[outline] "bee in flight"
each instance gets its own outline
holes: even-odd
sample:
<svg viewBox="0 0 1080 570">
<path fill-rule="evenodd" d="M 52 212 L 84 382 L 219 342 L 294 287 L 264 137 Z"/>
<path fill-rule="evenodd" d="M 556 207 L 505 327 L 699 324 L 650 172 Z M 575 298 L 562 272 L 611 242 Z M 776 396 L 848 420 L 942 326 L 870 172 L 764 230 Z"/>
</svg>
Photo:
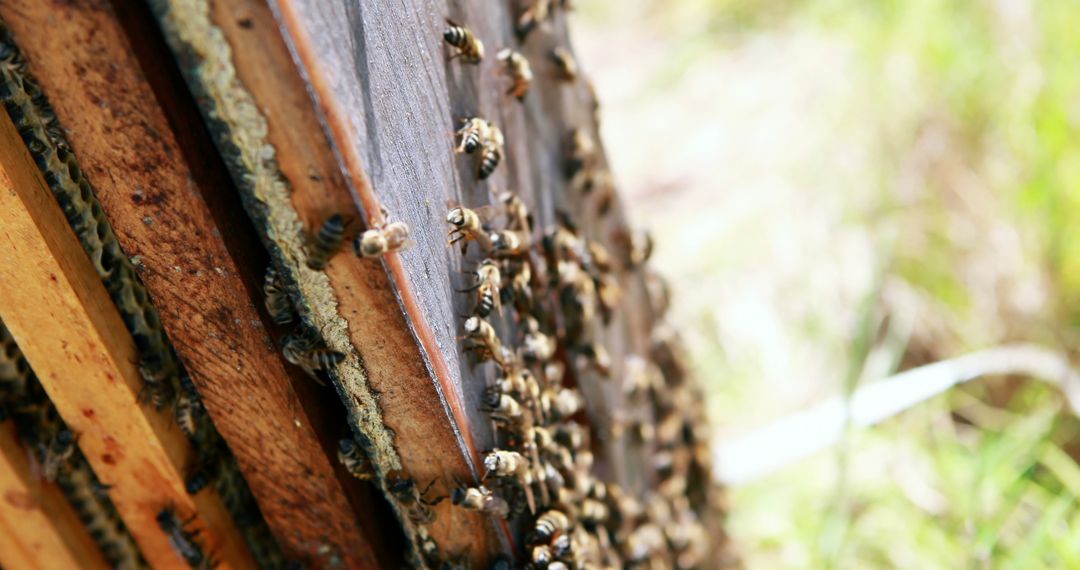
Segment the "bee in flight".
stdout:
<svg viewBox="0 0 1080 570">
<path fill-rule="evenodd" d="M 498 53 L 496 57 L 502 63 L 513 82 L 507 93 L 522 101 L 530 88 L 533 76 L 529 62 L 522 54 L 509 48 L 505 48 Z"/>
<path fill-rule="evenodd" d="M 484 47 L 482 42 L 466 27 L 447 18 L 446 21 L 449 27 L 444 31 L 443 36 L 444 40 L 450 45 L 456 48 L 456 52 L 450 58 L 461 57 L 464 62 L 471 64 L 478 64 L 484 58 Z"/>
<path fill-rule="evenodd" d="M 309 246 L 309 253 L 307 261 L 308 267 L 315 270 L 321 270 L 325 268 L 330 258 L 337 252 L 343 241 L 347 223 L 341 214 L 334 214 L 325 220 L 317 233 L 312 236 Z"/>
</svg>

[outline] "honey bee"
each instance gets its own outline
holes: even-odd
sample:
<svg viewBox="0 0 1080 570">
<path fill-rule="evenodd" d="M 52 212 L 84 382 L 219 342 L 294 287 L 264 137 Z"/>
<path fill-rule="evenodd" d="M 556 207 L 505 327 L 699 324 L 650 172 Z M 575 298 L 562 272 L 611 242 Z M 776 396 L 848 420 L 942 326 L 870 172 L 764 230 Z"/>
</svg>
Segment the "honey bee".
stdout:
<svg viewBox="0 0 1080 570">
<path fill-rule="evenodd" d="M 198 398 L 196 390 L 190 376 L 186 371 L 182 371 L 180 377 L 180 392 L 174 403 L 174 416 L 182 432 L 190 438 L 194 438 L 196 434 L 198 417 L 203 413 L 203 407 Z"/>
<path fill-rule="evenodd" d="M 478 267 L 475 273 L 476 285 L 465 291 L 476 290 L 477 296 L 476 316 L 487 317 L 493 310 L 501 311 L 501 299 L 500 288 L 502 280 L 499 267 L 493 260 L 485 259 Z"/>
<path fill-rule="evenodd" d="M 498 477 L 502 477 L 521 476 L 527 469 L 528 464 L 526 458 L 517 452 L 504 450 L 495 449 L 487 454 L 484 458 L 484 464 L 488 474 Z"/>
<path fill-rule="evenodd" d="M 558 510 L 548 510 L 538 517 L 527 539 L 530 544 L 550 544 L 555 537 L 569 532 L 571 528 L 571 522 L 568 516 L 564 513 Z"/>
<path fill-rule="evenodd" d="M 303 330 L 298 333 L 292 332 L 285 336 L 282 341 L 282 354 L 289 362 L 302 368 L 312 377 L 322 385 L 323 381 L 317 376 L 316 371 L 333 369 L 345 359 L 345 354 L 320 346 L 321 343 L 316 336 L 309 332 Z"/>
<path fill-rule="evenodd" d="M 499 199 L 502 204 L 508 220 L 507 229 L 518 231 L 531 232 L 533 227 L 533 218 L 526 205 L 517 194 L 511 191 L 506 191 L 501 194 Z"/>
<path fill-rule="evenodd" d="M 427 525 L 435 519 L 435 514 L 429 507 L 441 502 L 442 498 L 431 500 L 425 499 L 426 495 L 434 484 L 434 480 L 422 490 L 417 489 L 416 482 L 401 471 L 393 471 L 387 476 L 388 482 L 388 489 L 400 505 L 405 508 L 410 519 L 416 525 Z"/>
<path fill-rule="evenodd" d="M 181 520 L 172 506 L 168 506 L 157 513 L 156 519 L 160 528 L 168 537 L 170 544 L 174 549 L 186 562 L 190 567 L 200 569 L 211 568 L 215 566 L 211 558 L 205 555 L 201 547 L 195 540 L 196 533 L 186 530 L 186 523 Z"/>
<path fill-rule="evenodd" d="M 548 19 L 550 16 L 552 4 L 552 0 L 532 0 L 530 5 L 520 16 L 515 27 L 515 31 L 520 41 L 524 41 L 531 32 L 542 22 Z"/>
<path fill-rule="evenodd" d="M 294 320 L 294 308 L 291 300 L 285 291 L 275 267 L 271 265 L 267 267 L 264 279 L 263 288 L 266 310 L 276 324 L 288 324 Z"/>
<path fill-rule="evenodd" d="M 492 248 L 490 240 L 484 226 L 486 219 L 490 217 L 490 208 L 471 209 L 458 206 L 450 210 L 446 218 L 447 222 L 454 226 L 448 236 L 450 245 L 462 242 L 461 250 L 463 255 L 467 252 L 467 246 L 470 241 L 475 241 L 485 250 L 491 250 Z"/>
<path fill-rule="evenodd" d="M 623 291 L 621 287 L 613 277 L 609 275 L 604 275 L 595 280 L 597 294 L 597 298 L 603 322 L 608 324 L 617 309 L 622 298 Z"/>
<path fill-rule="evenodd" d="M 533 74 L 528 61 L 522 54 L 506 47 L 497 54 L 497 59 L 504 64 L 506 70 L 514 82 L 507 92 L 508 95 L 512 95 L 520 101 L 523 100 L 529 89 L 533 78 Z"/>
<path fill-rule="evenodd" d="M 617 233 L 615 237 L 621 259 L 627 269 L 636 269 L 646 263 L 651 256 L 654 244 L 651 234 L 644 230 L 631 231 L 624 228 Z"/>
<path fill-rule="evenodd" d="M 172 388 L 169 368 L 161 365 L 160 360 L 145 358 L 139 362 L 139 371 L 144 383 L 138 399 L 143 402 L 149 401 L 157 409 L 162 409 L 170 403 L 174 395 Z"/>
<path fill-rule="evenodd" d="M 409 225 L 402 221 L 390 222 L 384 212 L 382 224 L 362 232 L 354 241 L 353 248 L 357 256 L 368 258 L 374 258 L 388 253 L 403 250 L 412 244 Z"/>
<path fill-rule="evenodd" d="M 307 261 L 308 267 L 315 270 L 321 270 L 325 268 L 330 258 L 339 249 L 344 238 L 346 223 L 344 217 L 339 214 L 334 214 L 325 220 L 318 232 L 313 236 L 309 245 L 309 253 Z"/>
<path fill-rule="evenodd" d="M 544 412 L 544 416 L 555 421 L 559 421 L 572 416 L 582 409 L 583 403 L 582 395 L 572 388 L 561 388 L 557 390 L 549 389 L 543 391 L 541 395 L 541 407 Z"/>
<path fill-rule="evenodd" d="M 339 440 L 338 449 L 338 459 L 345 467 L 348 472 L 354 477 L 361 480 L 373 480 L 375 475 L 373 467 L 365 453 L 359 444 L 351 437 L 346 437 Z"/>
<path fill-rule="evenodd" d="M 502 290 L 504 303 L 512 302 L 519 314 L 526 314 L 531 312 L 533 307 L 532 286 L 532 270 L 529 262 L 525 260 L 511 260 L 503 261 L 509 269 L 510 281 L 509 287 Z"/>
<path fill-rule="evenodd" d="M 586 498 L 581 503 L 578 518 L 580 522 L 589 528 L 594 528 L 599 525 L 603 524 L 607 521 L 609 513 L 607 506 L 603 502 L 590 498 Z"/>
<path fill-rule="evenodd" d="M 484 47 L 482 42 L 466 27 L 447 18 L 446 21 L 449 26 L 443 33 L 444 40 L 450 45 L 456 48 L 456 52 L 451 57 L 451 59 L 460 56 L 465 63 L 474 64 L 480 63 L 484 56 Z"/>
<path fill-rule="evenodd" d="M 474 344 L 467 346 L 465 350 L 476 350 L 482 358 L 495 360 L 501 366 L 505 366 L 510 363 L 508 355 L 491 324 L 479 317 L 474 316 L 467 319 L 463 325 L 468 339 L 472 340 Z"/>
<path fill-rule="evenodd" d="M 55 482 L 62 469 L 65 468 L 75 451 L 77 438 L 73 432 L 66 428 L 58 431 L 46 448 L 43 457 L 43 469 L 46 480 Z"/>
<path fill-rule="evenodd" d="M 528 254 L 531 241 L 529 233 L 510 230 L 500 230 L 489 233 L 489 236 L 492 249 L 492 254 L 497 258 L 505 258 L 522 257 Z"/>
<path fill-rule="evenodd" d="M 522 350 L 522 355 L 526 363 L 544 362 L 551 360 L 554 356 L 556 348 L 556 342 L 554 338 L 539 331 L 539 322 L 533 316 L 526 316 L 523 321 L 524 323 L 525 335 L 521 350 Z"/>
<path fill-rule="evenodd" d="M 477 175 L 480 180 L 485 180 L 490 176 L 501 161 L 504 150 L 504 138 L 500 129 L 494 125 L 489 125 L 489 130 L 488 135 L 481 148 L 480 159 L 477 170 Z"/>
<path fill-rule="evenodd" d="M 509 426 L 522 426 L 530 423 L 530 418 L 526 410 L 512 397 L 508 395 L 489 391 L 486 395 L 484 406 L 481 410 L 488 412 L 491 416 L 492 420 Z"/>
<path fill-rule="evenodd" d="M 586 128 L 576 128 L 571 133 L 569 147 L 567 152 L 566 175 L 568 179 L 573 179 L 580 174 L 593 169 L 597 156 L 597 146 L 592 136 Z"/>
<path fill-rule="evenodd" d="M 460 141 L 458 145 L 455 149 L 455 153 L 464 153 L 471 154 L 480 148 L 485 140 L 489 137 L 490 129 L 490 123 L 481 118 L 475 117 L 462 119 L 462 126 L 456 133 Z"/>
<path fill-rule="evenodd" d="M 533 547 L 531 553 L 531 561 L 534 566 L 538 568 L 550 568 L 552 564 L 556 563 L 556 557 L 549 545 L 542 544 Z"/>
<path fill-rule="evenodd" d="M 568 49 L 562 46 L 557 46 L 550 51 L 549 55 L 559 73 L 559 77 L 565 81 L 572 82 L 576 80 L 578 76 L 578 67 L 575 59 Z"/>
<path fill-rule="evenodd" d="M 577 348 L 577 351 L 584 357 L 587 367 L 592 369 L 599 374 L 606 377 L 611 375 L 611 359 L 609 354 L 604 346 L 594 342 Z"/>
<path fill-rule="evenodd" d="M 509 504 L 503 499 L 484 486 L 475 487 L 459 487 L 453 490 L 451 496 L 452 504 L 502 518 L 507 518 L 510 511 Z"/>
<path fill-rule="evenodd" d="M 218 463 L 212 459 L 205 459 L 198 462 L 194 469 L 189 472 L 185 480 L 185 488 L 188 493 L 194 495 L 211 484 L 215 479 L 218 469 Z"/>
</svg>

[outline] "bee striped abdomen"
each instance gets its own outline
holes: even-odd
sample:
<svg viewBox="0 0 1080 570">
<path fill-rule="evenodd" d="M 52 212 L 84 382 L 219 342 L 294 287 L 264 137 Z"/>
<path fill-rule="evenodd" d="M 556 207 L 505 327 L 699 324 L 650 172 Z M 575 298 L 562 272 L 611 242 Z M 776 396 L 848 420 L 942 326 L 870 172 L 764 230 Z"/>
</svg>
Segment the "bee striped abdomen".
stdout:
<svg viewBox="0 0 1080 570">
<path fill-rule="evenodd" d="M 292 303 L 290 299 L 282 286 L 279 276 L 273 265 L 267 268 L 264 279 L 263 290 L 265 298 L 265 305 L 268 312 L 274 322 L 280 324 L 288 324 L 294 320 L 294 312 Z"/>
<path fill-rule="evenodd" d="M 325 221 L 318 232 L 314 237 L 311 244 L 307 264 L 311 269 L 320 270 L 324 269 L 329 260 L 340 247 L 344 239 L 346 223 L 343 217 L 339 214 L 334 214 Z"/>
<path fill-rule="evenodd" d="M 489 177 L 497 167 L 501 160 L 501 152 L 498 148 L 494 148 L 490 146 L 486 146 L 483 150 L 480 164 L 478 168 L 478 178 L 483 180 Z"/>
</svg>

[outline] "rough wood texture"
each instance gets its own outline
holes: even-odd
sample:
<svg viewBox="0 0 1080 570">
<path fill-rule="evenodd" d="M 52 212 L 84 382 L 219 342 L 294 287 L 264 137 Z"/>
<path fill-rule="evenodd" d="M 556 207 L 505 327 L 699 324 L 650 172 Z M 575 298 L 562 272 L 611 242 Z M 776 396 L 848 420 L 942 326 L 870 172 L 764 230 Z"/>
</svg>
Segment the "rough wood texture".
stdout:
<svg viewBox="0 0 1080 570">
<path fill-rule="evenodd" d="M 229 161 L 237 179 L 257 181 L 249 191 L 270 213 L 255 214 L 266 219 L 268 246 L 295 277 L 303 311 L 339 351 L 356 351 L 357 361 L 348 360 L 343 368 L 342 395 L 356 423 L 377 449 L 375 460 L 383 475 L 401 469 L 421 486 L 434 481 L 432 496 L 448 494 L 454 476 L 467 481 L 477 477 L 475 449 L 470 432 L 460 433 L 428 368 L 381 263 L 344 254 L 333 259 L 324 274 L 306 269 L 304 263 L 305 228 L 317 227 L 330 213 L 341 212 L 356 219 L 362 217 L 343 177 L 300 77 L 266 5 L 261 2 L 214 3 L 212 12 L 206 2 L 160 2 L 159 12 L 194 85 L 210 121 L 225 142 L 223 152 L 240 146 Z M 426 530 L 446 553 L 471 553 L 479 563 L 508 540 L 494 534 L 502 526 L 444 501 L 433 509 L 437 518 Z M 266 168 L 266 161 L 253 167 L 246 154 L 260 149 L 250 143 L 273 145 L 276 169 Z M 222 61 L 235 66 L 238 83 L 222 90 L 212 74 L 222 69 Z M 370 189 L 364 180 L 349 180 L 370 212 L 372 208 Z M 220 30 L 228 44 L 228 53 L 213 41 L 215 30 Z M 292 194 L 272 193 L 279 182 L 286 180 Z M 447 378 L 446 363 L 440 360 L 431 365 L 444 368 L 439 377 Z M 264 141 L 250 135 L 262 135 L 261 120 L 267 125 Z M 403 525 L 411 526 L 407 513 L 402 513 Z M 392 267 L 397 263 L 390 255 L 386 263 Z"/>
<path fill-rule="evenodd" d="M 225 245 L 234 225 L 219 226 L 208 205 L 230 189 L 210 184 L 191 168 L 143 73 L 119 22 L 107 3 L 67 4 L 7 1 L 0 8 L 55 109 L 126 253 L 141 260 L 137 267 L 169 335 L 197 385 L 202 398 L 217 427 L 233 451 L 263 513 L 287 555 L 323 565 L 373 566 L 372 548 L 358 529 L 343 487 L 313 428 L 313 423 L 298 398 L 266 326 L 240 276 L 252 277 L 249 266 L 242 271 Z M 34 33 L 48 26 L 50 34 Z"/>
<path fill-rule="evenodd" d="M 48 483 L 32 468 L 27 451 L 18 443 L 12 421 L 0 423 L 0 565 L 13 569 L 32 569 L 71 568 L 104 569 L 109 567 L 97 546 L 63 494 L 55 485 Z"/>
<path fill-rule="evenodd" d="M 182 517 L 195 516 L 191 526 L 201 530 L 201 539 L 208 551 L 218 553 L 224 567 L 253 568 L 254 562 L 221 502 L 212 493 L 193 498 L 186 493 L 180 469 L 191 452 L 184 437 L 159 414 L 145 412 L 136 400 L 140 385 L 133 342 L 97 275 L 59 209 L 9 118 L 4 113 L 0 120 L 0 246 L 12 260 L 0 269 L 0 313 L 65 421 L 80 437 L 79 444 L 101 481 L 117 489 L 109 495 L 149 562 L 159 568 L 183 568 L 187 565 L 170 546 L 166 535 L 158 527 L 154 517 L 164 507 L 173 504 Z"/>
</svg>

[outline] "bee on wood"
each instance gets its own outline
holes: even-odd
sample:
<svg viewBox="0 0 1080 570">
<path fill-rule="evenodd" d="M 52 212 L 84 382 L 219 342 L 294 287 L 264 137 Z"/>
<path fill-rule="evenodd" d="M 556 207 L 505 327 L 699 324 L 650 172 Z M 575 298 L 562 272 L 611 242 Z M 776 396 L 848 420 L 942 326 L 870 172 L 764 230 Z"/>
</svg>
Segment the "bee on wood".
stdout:
<svg viewBox="0 0 1080 570">
<path fill-rule="evenodd" d="M 556 342 L 554 338 L 539 331 L 539 322 L 533 316 L 526 316 L 524 319 L 525 334 L 521 349 L 523 357 L 526 363 L 545 362 L 551 360 L 554 356 L 556 348 Z"/>
<path fill-rule="evenodd" d="M 434 484 L 434 480 L 422 490 L 418 489 L 414 480 L 410 478 L 402 471 L 393 471 L 388 476 L 388 489 L 400 505 L 405 508 L 410 519 L 414 524 L 423 525 L 431 523 L 435 518 L 435 514 L 429 507 L 438 504 L 444 497 L 432 500 L 426 499 L 426 495 Z"/>
<path fill-rule="evenodd" d="M 567 152 L 566 173 L 567 179 L 572 180 L 576 177 L 594 168 L 598 154 L 597 146 L 590 132 L 584 128 L 577 128 L 572 131 Z"/>
<path fill-rule="evenodd" d="M 557 46 L 550 51 L 549 56 L 556 68 L 561 79 L 568 82 L 572 82 L 576 80 L 578 76 L 578 67 L 575 59 L 569 50 L 562 46 Z"/>
<path fill-rule="evenodd" d="M 587 498 L 581 502 L 580 509 L 578 516 L 579 521 L 587 527 L 592 528 L 603 524 L 607 521 L 609 512 L 607 506 L 598 500 Z"/>
<path fill-rule="evenodd" d="M 273 321 L 278 324 L 288 324 L 294 320 L 294 306 L 283 286 L 280 278 L 275 267 L 271 264 L 266 271 L 263 284 L 264 300 L 267 311 Z"/>
<path fill-rule="evenodd" d="M 550 544 L 555 537 L 569 532 L 571 528 L 571 522 L 569 517 L 564 513 L 558 510 L 548 510 L 538 517 L 527 539 L 530 544 Z"/>
<path fill-rule="evenodd" d="M 477 296 L 476 315 L 480 317 L 487 317 L 494 310 L 501 313 L 501 295 L 500 291 L 502 279 L 499 267 L 493 260 L 487 259 L 480 263 L 475 272 L 475 285 L 463 291 L 476 291 Z"/>
<path fill-rule="evenodd" d="M 489 125 L 489 130 L 488 135 L 481 148 L 480 159 L 477 170 L 477 175 L 480 180 L 485 180 L 490 176 L 501 161 L 504 150 L 504 138 L 500 129 L 494 125 Z"/>
<path fill-rule="evenodd" d="M 526 205 L 517 194 L 511 191 L 506 191 L 501 194 L 499 198 L 508 220 L 507 229 L 531 233 L 533 228 L 533 218 Z"/>
<path fill-rule="evenodd" d="M 529 7 L 520 15 L 514 29 L 519 40 L 523 42 L 527 37 L 540 23 L 549 19 L 551 14 L 552 0 L 531 0 Z"/>
<path fill-rule="evenodd" d="M 493 256 L 497 258 L 518 258 L 527 256 L 531 242 L 530 234 L 524 232 L 509 230 L 500 230 L 489 233 L 489 237 L 492 249 Z"/>
<path fill-rule="evenodd" d="M 510 512 L 509 504 L 503 499 L 481 484 L 479 487 L 466 487 L 462 486 L 454 489 L 451 495 L 452 504 L 502 518 L 507 518 Z"/>
<path fill-rule="evenodd" d="M 317 376 L 316 371 L 332 369 L 344 361 L 345 355 L 331 349 L 324 347 L 316 335 L 309 331 L 303 329 L 287 334 L 282 340 L 282 354 L 289 362 L 302 368 L 321 385 L 325 383 Z"/>
<path fill-rule="evenodd" d="M 339 440 L 338 449 L 338 459 L 345 467 L 348 472 L 354 477 L 361 480 L 373 480 L 375 476 L 373 467 L 366 454 L 361 447 L 352 437 L 346 437 Z"/>
<path fill-rule="evenodd" d="M 650 233 L 644 230 L 638 230 L 632 231 L 624 228 L 616 233 L 614 243 L 619 256 L 625 268 L 632 270 L 640 267 L 646 263 L 651 256 L 654 245 L 653 239 Z"/>
<path fill-rule="evenodd" d="M 584 403 L 581 395 L 574 388 L 561 388 L 557 390 L 548 389 L 543 391 L 541 395 L 541 407 L 545 417 L 555 421 L 559 421 L 568 418 L 581 410 Z"/>
<path fill-rule="evenodd" d="M 448 213 L 446 221 L 455 227 L 450 231 L 448 238 L 450 246 L 461 241 L 461 250 L 463 255 L 467 253 L 467 246 L 470 241 L 476 241 L 484 250 L 488 251 L 492 249 L 491 243 L 484 225 L 490 220 L 491 214 L 490 207 L 471 209 L 459 206 L 451 209 Z"/>
<path fill-rule="evenodd" d="M 468 339 L 474 342 L 465 349 L 478 351 L 482 359 L 491 359 L 501 366 L 507 366 L 510 362 L 509 357 L 491 324 L 482 318 L 474 316 L 467 319 L 463 325 Z"/>
<path fill-rule="evenodd" d="M 465 63 L 474 64 L 480 63 L 484 56 L 484 47 L 482 42 L 466 27 L 447 18 L 446 21 L 449 27 L 443 33 L 444 40 L 451 46 L 456 47 L 456 52 L 450 57 L 452 59 L 460 56 Z"/>
<path fill-rule="evenodd" d="M 535 512 L 536 506 L 531 487 L 533 481 L 528 460 L 518 452 L 512 451 L 495 449 L 487 454 L 483 460 L 486 471 L 485 477 L 492 476 L 502 479 L 514 479 L 525 494 L 527 504 L 530 511 Z"/>
<path fill-rule="evenodd" d="M 43 454 L 43 469 L 46 480 L 55 482 L 61 471 L 65 468 L 75 451 L 77 438 L 73 432 L 68 429 L 60 429 L 48 444 Z"/>
<path fill-rule="evenodd" d="M 143 358 L 139 364 L 139 371 L 144 383 L 138 399 L 143 402 L 151 402 L 154 407 L 159 410 L 164 408 L 171 402 L 174 395 L 170 378 L 170 370 L 162 365 L 158 359 L 151 360 Z"/>
<path fill-rule="evenodd" d="M 505 48 L 497 54 L 497 58 L 504 66 L 506 71 L 514 81 L 506 93 L 522 101 L 527 93 L 533 79 L 533 75 L 528 60 L 520 53 L 509 48 Z"/>
<path fill-rule="evenodd" d="M 337 252 L 343 242 L 346 229 L 346 222 L 343 216 L 339 214 L 334 214 L 325 220 L 317 233 L 312 236 L 309 246 L 309 254 L 307 260 L 308 267 L 315 270 L 323 270 L 332 256 Z"/>
<path fill-rule="evenodd" d="M 516 427 L 526 426 L 530 423 L 531 419 L 527 411 L 514 398 L 509 395 L 489 391 L 485 396 L 484 406 L 481 410 L 489 413 L 493 421 L 503 424 L 507 426 Z"/>
<path fill-rule="evenodd" d="M 196 390 L 190 376 L 186 371 L 182 371 L 180 377 L 180 391 L 174 403 L 174 416 L 182 432 L 190 438 L 195 438 L 197 427 L 197 420 L 204 410 L 198 398 Z"/>
<path fill-rule="evenodd" d="M 189 567 L 202 570 L 215 567 L 216 563 L 209 557 L 205 555 L 200 545 L 196 542 L 195 537 L 197 533 L 186 530 L 186 524 L 179 517 L 173 507 L 169 506 L 159 511 L 156 517 L 157 522 L 162 531 L 167 535 L 171 546 L 185 560 Z"/>
<path fill-rule="evenodd" d="M 481 148 L 482 145 L 489 136 L 490 130 L 490 123 L 482 118 L 474 117 L 462 119 L 462 126 L 457 130 L 456 134 L 460 141 L 458 145 L 455 149 L 455 153 L 463 153 L 470 154 Z"/>
<path fill-rule="evenodd" d="M 665 315 L 670 307 L 671 301 L 671 293 L 670 286 L 666 280 L 657 272 L 646 269 L 643 274 L 644 285 L 649 305 L 657 319 Z"/>
<path fill-rule="evenodd" d="M 384 211 L 381 224 L 365 231 L 356 237 L 353 244 L 355 255 L 366 258 L 374 258 L 392 252 L 403 250 L 412 244 L 410 237 L 410 228 L 404 221 L 390 222 Z"/>
<path fill-rule="evenodd" d="M 206 458 L 198 462 L 194 469 L 189 472 L 185 480 L 186 491 L 192 495 L 196 494 L 214 482 L 218 471 L 219 462 L 211 458 Z"/>
<path fill-rule="evenodd" d="M 587 368 L 591 369 L 605 377 L 609 377 L 611 372 L 611 359 L 609 354 L 604 346 L 594 342 L 576 348 L 577 352 L 582 356 Z"/>
<path fill-rule="evenodd" d="M 530 263 L 523 259 L 506 259 L 503 266 L 507 268 L 506 273 L 510 279 L 509 287 L 502 288 L 503 304 L 512 303 L 519 314 L 527 314 L 532 312 L 533 302 L 532 272 Z"/>
</svg>

